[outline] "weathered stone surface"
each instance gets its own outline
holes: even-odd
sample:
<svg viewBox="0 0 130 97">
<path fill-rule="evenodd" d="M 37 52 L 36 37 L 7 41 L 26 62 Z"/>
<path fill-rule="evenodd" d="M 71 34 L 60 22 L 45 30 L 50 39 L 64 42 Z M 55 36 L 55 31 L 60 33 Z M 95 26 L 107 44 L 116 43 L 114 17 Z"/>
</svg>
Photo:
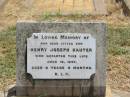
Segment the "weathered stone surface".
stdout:
<svg viewBox="0 0 130 97">
<path fill-rule="evenodd" d="M 18 22 L 17 23 L 17 40 L 16 38 L 17 45 L 16 50 L 17 48 L 17 80 L 16 84 L 17 88 L 16 93 L 18 95 L 31 95 L 31 96 L 35 95 L 54 96 L 92 96 L 90 97 L 98 96 L 103 97 L 105 96 L 106 82 L 106 62 L 105 58 L 106 52 L 106 26 L 104 22 L 93 22 L 73 23 L 49 23 L 30 21 L 20 21 Z M 27 75 L 26 73 L 27 61 L 27 54 L 26 56 L 27 50 L 27 38 L 31 37 L 32 33 L 43 33 L 41 32 L 62 33 L 88 33 L 92 35 L 96 40 L 96 50 L 97 48 L 96 57 L 96 66 L 97 64 L 96 70 L 96 74 L 92 76 L 91 77 L 89 80 L 35 80 L 31 79 L 31 75 Z"/>
<path fill-rule="evenodd" d="M 130 92 L 123 91 L 119 90 L 111 89 L 109 85 L 107 85 L 106 88 L 106 96 L 104 97 L 130 97 Z M 5 91 L 0 91 L 0 97 L 5 97 L 3 96 L 8 94 L 7 93 L 6 90 L 4 95 L 4 92 Z M 14 97 L 15 97 L 15 96 L 14 95 Z M 19 95 L 19 97 L 20 97 L 20 96 Z M 22 95 L 22 97 L 23 97 L 23 96 Z"/>
<path fill-rule="evenodd" d="M 46 13 L 55 14 L 59 13 L 63 15 L 79 14 L 86 15 L 106 15 L 107 13 L 106 5 L 105 0 L 55 0 L 55 3 L 54 0 L 43 0 L 43 3 L 39 5 L 41 6 L 45 6 L 45 8 L 43 8 L 43 13 Z M 36 1 L 33 3 L 37 2 L 39 1 Z"/>
<path fill-rule="evenodd" d="M 101 14 L 99 15 L 105 14 L 103 15 L 107 14 L 106 1 L 104 0 L 93 0 L 94 5 L 94 9 L 95 8 L 93 13 L 96 14 Z"/>
</svg>

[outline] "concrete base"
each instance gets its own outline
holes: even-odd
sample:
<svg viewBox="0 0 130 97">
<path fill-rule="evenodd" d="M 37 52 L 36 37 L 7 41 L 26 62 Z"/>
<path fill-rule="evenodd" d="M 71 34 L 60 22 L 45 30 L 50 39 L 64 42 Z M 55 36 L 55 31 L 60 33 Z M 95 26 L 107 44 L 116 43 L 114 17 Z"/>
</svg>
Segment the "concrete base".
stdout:
<svg viewBox="0 0 130 97">
<path fill-rule="evenodd" d="M 130 92 L 121 91 L 117 90 L 111 90 L 110 86 L 107 86 L 106 91 L 106 97 L 130 97 Z M 6 91 L 4 95 L 4 91 L 0 91 L 0 97 L 8 97 L 6 96 L 7 94 L 7 93 Z M 10 87 L 11 87 L 15 85 L 11 85 Z"/>
</svg>

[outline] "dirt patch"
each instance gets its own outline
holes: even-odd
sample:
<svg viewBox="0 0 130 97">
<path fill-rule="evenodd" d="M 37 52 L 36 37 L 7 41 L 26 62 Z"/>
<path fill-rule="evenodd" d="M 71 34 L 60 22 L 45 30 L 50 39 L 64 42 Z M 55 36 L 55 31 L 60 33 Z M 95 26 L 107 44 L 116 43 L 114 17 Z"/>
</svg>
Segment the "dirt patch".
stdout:
<svg viewBox="0 0 130 97">
<path fill-rule="evenodd" d="M 10 79 L 4 78 L 6 79 L 1 78 L 3 79 L 0 78 L 0 91 L 4 91 L 2 92 L 7 91 L 8 91 L 8 87 L 11 85 L 17 84 L 16 83 L 16 79 L 14 78 Z"/>
<path fill-rule="evenodd" d="M 59 2 L 55 2 L 52 0 L 21 0 L 4 0 L 7 2 L 4 2 L 2 7 L 0 11 L 0 31 L 8 26 L 15 25 L 17 20 L 37 20 L 42 17 L 43 13 L 47 14 L 46 13 L 46 9 L 47 11 L 52 13 L 56 11 L 57 9 L 58 13 L 56 14 L 59 14 L 59 11 L 64 11 L 62 12 L 67 13 L 69 11 L 73 13 L 74 11 L 79 12 L 79 14 L 83 12 L 81 11 L 88 10 L 88 12 L 92 12 L 94 10 L 94 6 L 91 0 L 61 0 L 56 0 Z M 127 19 L 128 20 L 130 21 L 130 19 L 127 18 L 122 16 L 120 12 L 120 8 L 117 7 L 119 6 L 110 5 L 108 6 L 112 6 L 110 10 L 110 7 L 109 9 L 111 13 L 111 16 L 106 16 L 108 17 L 103 16 L 99 16 L 94 18 L 93 17 L 89 19 L 101 20 L 99 19 L 107 20 L 108 23 L 115 24 L 121 24 L 118 22 L 124 23 L 124 24 L 128 23 Z M 85 20 L 87 17 L 86 15 Z M 82 18 L 83 17 L 79 18 L 82 19 Z M 63 1 L 64 1 L 64 5 L 63 2 Z M 64 12 L 65 11 L 67 12 Z"/>
<path fill-rule="evenodd" d="M 0 48 L 0 57 L 4 57 L 5 55 L 6 49 L 5 49 L 1 47 Z"/>
<path fill-rule="evenodd" d="M 108 63 L 109 65 L 107 70 L 108 72 L 108 80 L 110 81 L 108 81 L 112 88 L 119 89 L 123 90 L 128 91 L 130 92 L 130 72 L 129 74 L 130 70 L 130 65 L 129 56 L 128 58 L 125 56 L 109 56 L 108 59 Z"/>
<path fill-rule="evenodd" d="M 59 13 L 61 11 L 67 11 L 65 12 L 66 14 L 69 10 L 71 14 L 71 11 L 76 11 L 76 12 L 78 11 L 82 13 L 81 9 L 82 10 L 88 10 L 88 12 L 93 10 L 93 6 L 91 1 L 90 3 L 90 0 L 85 0 L 84 2 L 81 0 L 75 0 L 77 1 L 70 0 L 66 0 L 64 1 L 60 0 L 56 0 L 55 2 L 52 0 L 22 0 L 23 1 L 19 0 L 3 0 L 1 1 L 0 20 L 0 30 L 1 30 L 8 26 L 13 25 L 15 24 L 17 20 L 36 20 L 36 17 L 38 17 L 42 14 L 44 13 L 42 12 L 46 13 L 46 11 L 50 13 L 50 12 L 53 13 Z M 88 7 L 85 7 L 86 6 Z"/>
</svg>

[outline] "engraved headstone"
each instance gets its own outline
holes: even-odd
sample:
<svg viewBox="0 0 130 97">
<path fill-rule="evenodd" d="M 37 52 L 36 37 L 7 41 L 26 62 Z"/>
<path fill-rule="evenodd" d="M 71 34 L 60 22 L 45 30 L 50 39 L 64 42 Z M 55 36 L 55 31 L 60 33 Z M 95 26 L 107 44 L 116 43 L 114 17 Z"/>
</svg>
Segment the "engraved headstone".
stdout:
<svg viewBox="0 0 130 97">
<path fill-rule="evenodd" d="M 91 35 L 84 33 L 46 33 L 42 32 L 44 33 L 33 33 L 32 37 L 27 39 L 27 73 L 31 74 L 34 80 L 35 79 L 90 79 L 90 76 L 95 73 L 96 63 L 96 41 L 95 39 L 91 37 Z"/>
<path fill-rule="evenodd" d="M 76 96 L 105 97 L 106 81 L 106 62 L 105 58 L 106 52 L 106 26 L 104 22 L 94 22 L 72 23 L 49 23 L 30 21 L 18 21 L 17 24 L 17 70 L 16 93 L 17 96 L 57 96 Z"/>
</svg>

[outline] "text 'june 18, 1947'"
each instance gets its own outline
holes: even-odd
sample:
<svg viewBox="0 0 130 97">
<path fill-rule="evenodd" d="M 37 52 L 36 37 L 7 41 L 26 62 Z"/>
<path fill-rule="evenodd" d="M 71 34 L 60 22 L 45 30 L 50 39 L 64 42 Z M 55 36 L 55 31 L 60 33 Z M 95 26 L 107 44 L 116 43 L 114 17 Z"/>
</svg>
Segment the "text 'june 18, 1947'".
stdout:
<svg viewBox="0 0 130 97">
<path fill-rule="evenodd" d="M 31 74 L 32 75 L 34 79 L 89 79 L 91 75 L 95 73 L 96 71 L 96 39 L 93 38 L 90 34 L 82 33 L 33 33 L 32 37 L 28 38 L 27 41 L 27 72 Z"/>
</svg>

